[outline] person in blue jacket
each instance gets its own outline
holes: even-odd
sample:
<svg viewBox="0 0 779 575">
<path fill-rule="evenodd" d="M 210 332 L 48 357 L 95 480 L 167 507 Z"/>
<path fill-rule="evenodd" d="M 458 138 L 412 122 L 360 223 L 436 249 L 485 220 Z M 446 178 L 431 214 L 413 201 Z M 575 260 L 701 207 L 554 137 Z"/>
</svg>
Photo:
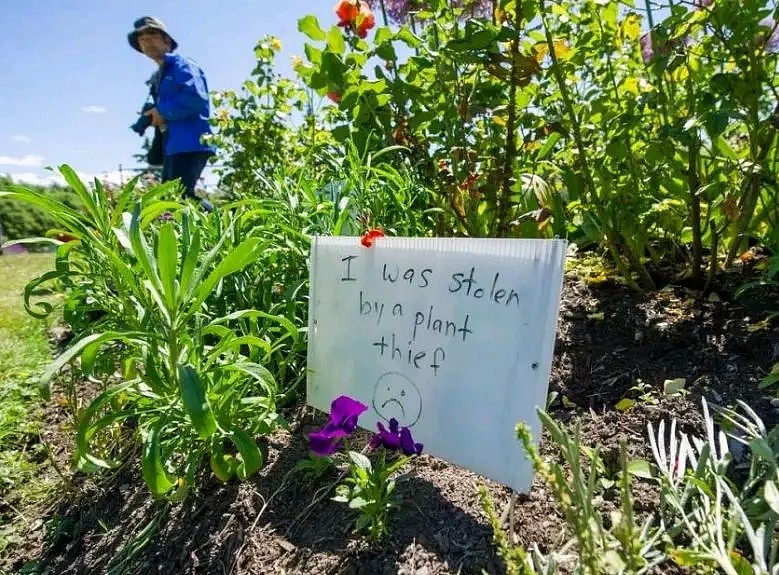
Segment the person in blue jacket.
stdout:
<svg viewBox="0 0 779 575">
<path fill-rule="evenodd" d="M 128 35 L 128 41 L 133 48 L 150 58 L 159 66 L 152 78 L 155 107 L 145 112 L 153 125 L 164 131 L 164 153 L 162 182 L 179 179 L 188 197 L 196 198 L 195 187 L 210 157 L 215 154 L 215 147 L 203 142 L 203 136 L 212 133 L 210 122 L 210 102 L 206 77 L 202 69 L 192 60 L 175 53 L 178 45 L 161 21 L 153 17 L 145 16 L 135 21 L 133 29 Z M 206 200 L 202 200 L 204 208 L 211 211 L 214 207 Z"/>
</svg>

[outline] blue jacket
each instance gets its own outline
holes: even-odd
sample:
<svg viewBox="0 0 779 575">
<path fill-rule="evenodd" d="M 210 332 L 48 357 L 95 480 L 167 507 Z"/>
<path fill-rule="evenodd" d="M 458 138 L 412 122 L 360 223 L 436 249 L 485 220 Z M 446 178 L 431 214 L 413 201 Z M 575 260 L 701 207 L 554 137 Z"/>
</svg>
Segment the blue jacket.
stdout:
<svg viewBox="0 0 779 575">
<path fill-rule="evenodd" d="M 213 133 L 209 124 L 210 110 L 210 101 L 205 73 L 191 60 L 175 53 L 166 54 L 161 67 L 156 105 L 158 112 L 166 122 L 167 126 L 165 141 L 165 156 L 186 152 L 215 152 L 215 147 L 201 142 L 201 136 Z"/>
</svg>

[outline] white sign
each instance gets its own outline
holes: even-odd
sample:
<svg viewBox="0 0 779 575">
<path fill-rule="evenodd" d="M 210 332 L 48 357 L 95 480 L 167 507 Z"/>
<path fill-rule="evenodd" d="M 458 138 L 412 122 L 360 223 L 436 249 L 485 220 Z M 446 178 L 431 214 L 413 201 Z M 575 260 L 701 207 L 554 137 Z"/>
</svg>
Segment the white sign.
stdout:
<svg viewBox="0 0 779 575">
<path fill-rule="evenodd" d="M 393 418 L 411 429 L 415 441 L 424 443 L 424 451 L 521 491 L 529 490 L 533 471 L 514 432 L 519 421 L 528 423 L 538 444 L 541 429 L 535 409 L 545 405 L 555 340 L 566 248 L 565 240 L 470 239 L 464 238 L 378 238 L 369 249 L 361 245 L 359 237 L 316 237 L 312 239 L 307 401 L 312 406 L 328 413 L 332 399 L 345 393 L 370 406 L 360 419 L 360 427 L 376 431 L 375 423 Z"/>
</svg>

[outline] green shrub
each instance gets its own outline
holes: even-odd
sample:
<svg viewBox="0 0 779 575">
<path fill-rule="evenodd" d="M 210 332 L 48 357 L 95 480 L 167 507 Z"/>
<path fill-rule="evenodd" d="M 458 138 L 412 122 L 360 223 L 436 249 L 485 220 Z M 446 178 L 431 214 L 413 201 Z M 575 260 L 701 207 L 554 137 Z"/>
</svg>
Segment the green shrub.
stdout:
<svg viewBox="0 0 779 575">
<path fill-rule="evenodd" d="M 2 230 L 2 240 L 6 241 L 34 237 L 44 237 L 48 231 L 55 227 L 56 222 L 46 211 L 22 201 L 2 197 L 0 201 L 0 226 Z M 66 188 L 57 186 L 48 188 L 37 186 L 29 187 L 77 211 L 81 206 L 78 196 Z M 13 184 L 9 177 L 0 177 L 0 190 L 8 188 Z"/>
</svg>

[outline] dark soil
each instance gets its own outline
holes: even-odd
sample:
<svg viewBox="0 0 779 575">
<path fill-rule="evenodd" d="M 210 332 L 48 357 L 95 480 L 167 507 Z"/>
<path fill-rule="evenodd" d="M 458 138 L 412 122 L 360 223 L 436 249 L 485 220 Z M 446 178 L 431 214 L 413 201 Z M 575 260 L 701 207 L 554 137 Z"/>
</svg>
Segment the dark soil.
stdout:
<svg viewBox="0 0 779 575">
<path fill-rule="evenodd" d="M 269 464 L 249 482 L 221 484 L 204 472 L 199 489 L 182 504 L 171 506 L 150 500 L 134 462 L 111 477 L 94 478 L 76 477 L 59 505 L 49 508 L 26 547 L 12 557 L 14 573 L 26 562 L 36 562 L 38 573 L 62 575 L 116 573 L 213 574 L 405 574 L 506 573 L 493 545 L 492 532 L 479 500 L 478 488 L 486 485 L 500 513 L 508 507 L 511 491 L 433 457 L 422 456 L 413 464 L 409 479 L 398 487 L 404 503 L 392 518 L 390 539 L 375 547 L 351 532 L 355 513 L 329 499 L 333 475 L 316 481 L 294 469 L 296 462 L 306 454 L 305 433 L 322 423 L 323 415 L 301 408 L 287 415 L 292 427 L 271 437 Z M 638 294 L 612 282 L 595 286 L 573 277 L 566 279 L 550 390 L 559 394 L 551 408 L 552 415 L 569 427 L 580 423 L 583 444 L 601 449 L 605 463 L 616 468 L 620 439 L 627 439 L 631 455 L 649 458 L 646 424 L 676 418 L 684 432 L 699 431 L 701 397 L 713 404 L 728 405 L 740 399 L 750 404 L 769 426 L 777 424 L 777 412 L 767 392 L 756 388 L 759 381 L 779 358 L 779 332 L 770 326 L 755 329 L 768 312 L 779 308 L 777 293 L 766 290 L 749 293 L 749 299 L 735 300 L 732 293 L 745 280 L 738 273 L 725 276 L 706 297 L 682 287 L 669 287 L 650 294 Z M 515 539 L 528 548 L 536 545 L 543 552 L 559 547 L 566 539 L 561 517 L 546 486 L 537 480 L 530 493 L 520 496 L 514 512 Z M 637 483 L 634 490 L 638 512 L 650 512 L 657 500 L 650 485 Z M 685 377 L 687 394 L 664 397 L 664 380 Z M 550 458 L 557 456 L 554 444 L 545 435 L 541 453 Z M 616 411 L 614 406 L 625 397 L 637 400 L 628 411 Z M 605 491 L 603 509 L 613 506 L 613 495 Z M 60 434 L 61 453 L 66 453 L 69 437 Z M 664 565 L 662 573 L 682 572 Z"/>
</svg>

